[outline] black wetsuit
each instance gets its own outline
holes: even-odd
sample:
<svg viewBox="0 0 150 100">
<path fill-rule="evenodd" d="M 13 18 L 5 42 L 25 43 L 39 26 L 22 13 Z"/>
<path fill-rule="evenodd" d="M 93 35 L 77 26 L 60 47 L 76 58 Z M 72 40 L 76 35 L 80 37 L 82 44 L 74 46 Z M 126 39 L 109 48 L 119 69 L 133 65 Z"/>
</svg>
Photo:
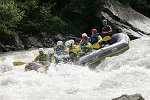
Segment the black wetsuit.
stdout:
<svg viewBox="0 0 150 100">
<path fill-rule="evenodd" d="M 108 26 L 104 26 L 102 29 L 102 32 L 107 32 L 112 30 L 111 26 L 107 25 Z M 108 33 L 106 34 L 101 34 L 102 38 L 104 38 L 106 36 L 112 36 L 112 33 Z"/>
<path fill-rule="evenodd" d="M 103 32 L 107 32 L 112 30 L 111 26 L 107 25 L 102 28 L 102 32 Z M 111 37 L 112 36 L 112 32 L 110 33 L 111 32 L 104 34 L 102 33 L 101 36 L 103 38 L 106 36 L 110 36 Z M 110 40 L 106 41 L 107 42 L 104 41 L 100 44 L 109 44 L 109 42 Z M 102 45 L 102 47 L 103 47 L 103 46 Z"/>
</svg>

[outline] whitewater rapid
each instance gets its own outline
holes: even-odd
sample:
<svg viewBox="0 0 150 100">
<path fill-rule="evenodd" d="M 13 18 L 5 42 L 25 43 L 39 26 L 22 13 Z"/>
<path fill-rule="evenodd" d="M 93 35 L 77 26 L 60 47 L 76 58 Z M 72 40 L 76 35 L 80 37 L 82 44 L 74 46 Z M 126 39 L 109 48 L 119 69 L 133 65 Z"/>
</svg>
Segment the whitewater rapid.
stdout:
<svg viewBox="0 0 150 100">
<path fill-rule="evenodd" d="M 150 59 L 150 38 L 140 38 L 142 39 L 135 40 L 130 42 L 130 49 L 124 53 L 117 56 L 111 57 L 106 58 L 95 70 L 91 70 L 87 67 L 78 66 L 74 65 L 67 64 L 51 65 L 48 72 L 46 74 L 42 73 L 38 73 L 34 71 L 24 72 L 24 65 L 16 67 L 12 65 L 12 61 L 23 61 L 28 62 L 32 61 L 37 54 L 37 50 L 25 51 L 16 52 L 4 54 L 0 56 L 0 100 L 110 100 L 123 94 L 130 94 L 141 93 L 146 100 L 150 100 Z"/>
</svg>

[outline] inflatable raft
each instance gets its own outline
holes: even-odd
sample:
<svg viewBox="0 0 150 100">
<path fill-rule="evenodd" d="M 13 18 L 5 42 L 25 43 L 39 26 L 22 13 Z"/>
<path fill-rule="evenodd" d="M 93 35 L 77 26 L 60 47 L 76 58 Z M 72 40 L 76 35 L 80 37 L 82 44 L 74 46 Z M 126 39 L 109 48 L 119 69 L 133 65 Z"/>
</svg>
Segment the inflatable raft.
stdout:
<svg viewBox="0 0 150 100">
<path fill-rule="evenodd" d="M 129 42 L 130 40 L 127 34 L 123 33 L 117 33 L 113 35 L 112 34 L 111 40 L 108 42 L 109 46 L 105 47 L 102 48 L 91 53 L 80 58 L 79 59 L 76 63 L 78 65 L 86 65 L 90 67 L 95 66 L 99 64 L 101 60 L 105 59 L 106 57 L 110 57 L 124 52 L 129 49 Z"/>
<path fill-rule="evenodd" d="M 35 62 L 30 62 L 32 63 L 28 63 L 25 67 L 25 71 L 31 71 L 32 70 L 43 73 L 44 71 L 45 73 L 48 67 L 42 65 L 42 64 Z"/>
</svg>

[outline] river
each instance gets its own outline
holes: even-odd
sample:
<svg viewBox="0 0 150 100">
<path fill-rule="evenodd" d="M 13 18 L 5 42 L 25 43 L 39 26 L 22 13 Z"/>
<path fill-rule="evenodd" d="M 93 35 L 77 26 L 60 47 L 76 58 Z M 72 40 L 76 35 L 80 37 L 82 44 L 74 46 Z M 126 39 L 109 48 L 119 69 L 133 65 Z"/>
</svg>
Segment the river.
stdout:
<svg viewBox="0 0 150 100">
<path fill-rule="evenodd" d="M 95 70 L 91 70 L 87 67 L 80 66 L 67 64 L 51 65 L 47 73 L 39 73 L 32 71 L 28 72 L 24 72 L 24 65 L 20 66 L 13 66 L 12 61 L 21 61 L 28 62 L 32 61 L 37 54 L 37 50 L 23 51 L 8 53 L 0 55 L 0 100 L 110 100 L 123 94 L 130 94 L 141 93 L 146 100 L 150 100 L 150 42 L 150 38 L 142 38 L 130 42 L 130 49 L 123 53 L 117 56 L 107 58 L 99 64 Z"/>
</svg>

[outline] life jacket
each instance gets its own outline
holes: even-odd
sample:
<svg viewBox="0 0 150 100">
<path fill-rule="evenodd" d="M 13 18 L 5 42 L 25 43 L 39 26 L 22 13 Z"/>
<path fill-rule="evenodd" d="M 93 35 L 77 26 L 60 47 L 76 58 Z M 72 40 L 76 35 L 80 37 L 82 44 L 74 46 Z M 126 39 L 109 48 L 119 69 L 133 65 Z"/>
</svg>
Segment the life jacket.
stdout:
<svg viewBox="0 0 150 100">
<path fill-rule="evenodd" d="M 69 47 L 66 47 L 63 52 L 63 55 L 68 55 L 69 53 Z"/>
<path fill-rule="evenodd" d="M 81 40 L 81 46 L 85 46 L 88 45 L 88 41 L 84 40 Z"/>
<path fill-rule="evenodd" d="M 57 61 L 55 56 L 54 55 L 50 55 L 49 58 L 50 63 L 56 63 Z"/>
<path fill-rule="evenodd" d="M 78 53 L 79 52 L 82 50 L 77 46 L 75 45 L 71 45 L 69 48 L 69 56 L 70 60 L 74 60 L 77 59 Z"/>
<path fill-rule="evenodd" d="M 40 55 L 40 54 L 33 60 L 36 61 L 40 61 L 38 62 L 44 65 L 47 65 L 48 61 L 47 63 L 48 59 L 48 55 L 46 54 Z"/>
<path fill-rule="evenodd" d="M 39 63 L 44 64 L 42 65 L 47 65 L 48 64 L 47 60 L 48 62 L 48 55 L 46 54 L 42 54 L 44 55 L 38 55 L 38 59 Z"/>
<path fill-rule="evenodd" d="M 69 53 L 74 52 L 74 46 L 72 44 L 69 48 Z"/>
<path fill-rule="evenodd" d="M 72 52 L 72 53 L 76 53 L 76 55 L 79 51 L 80 53 L 80 48 L 76 45 L 71 45 L 69 48 L 69 53 Z"/>
<path fill-rule="evenodd" d="M 36 57 L 36 61 L 47 61 L 48 57 L 48 55 L 46 54 L 42 54 L 44 55 L 39 55 Z"/>
<path fill-rule="evenodd" d="M 91 43 L 92 45 L 98 42 L 98 35 L 96 34 L 92 35 L 91 36 Z"/>
</svg>

